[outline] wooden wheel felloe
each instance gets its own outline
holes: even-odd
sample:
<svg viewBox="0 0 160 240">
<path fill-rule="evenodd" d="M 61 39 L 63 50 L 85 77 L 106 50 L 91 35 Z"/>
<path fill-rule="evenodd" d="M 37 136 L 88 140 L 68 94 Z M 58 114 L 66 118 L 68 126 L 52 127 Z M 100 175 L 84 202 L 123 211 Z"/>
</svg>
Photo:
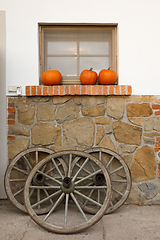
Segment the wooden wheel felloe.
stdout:
<svg viewBox="0 0 160 240">
<path fill-rule="evenodd" d="M 111 181 L 108 172 L 102 163 L 90 154 L 78 151 L 67 151 L 58 152 L 50 155 L 44 159 L 34 167 L 27 178 L 24 190 L 24 200 L 26 208 L 31 218 L 42 227 L 50 231 L 63 234 L 79 232 L 90 227 L 98 221 L 104 214 L 106 212 L 110 202 L 111 196 Z M 39 205 L 43 204 L 50 199 L 51 200 L 56 197 L 57 198 L 47 214 L 37 216 L 35 209 Z M 33 204 L 30 197 L 30 193 L 34 189 L 47 189 L 49 194 L 48 196 L 38 200 Z M 87 205 L 97 207 L 97 212 L 93 215 L 84 212 L 81 206 L 83 201 L 87 201 Z M 94 197 L 88 195 L 88 191 L 99 189 L 103 190 L 103 201 L 98 200 Z M 56 163 L 55 167 L 57 170 L 57 176 L 51 169 L 49 172 L 41 171 L 51 162 Z M 35 176 L 40 173 L 46 178 L 42 185 L 38 185 L 34 180 Z M 68 168 L 67 175 L 61 166 L 63 162 L 68 164 Z M 102 184 L 93 185 L 93 179 L 97 177 L 100 182 L 102 179 Z M 61 165 L 57 164 L 60 159 Z M 49 190 L 55 191 L 50 194 Z"/>
<path fill-rule="evenodd" d="M 90 154 L 91 154 L 102 162 L 108 171 L 111 179 L 112 185 L 112 197 L 109 208 L 108 209 L 106 213 L 110 213 L 114 211 L 118 208 L 125 202 L 129 195 L 131 190 L 131 185 L 132 183 L 130 171 L 127 165 L 121 156 L 119 155 L 115 152 L 109 149 L 96 147 L 84 151 Z M 81 207 L 86 211 L 90 213 L 95 214 L 96 210 L 95 208 L 88 208 L 85 204 Z M 94 194 L 93 190 L 90 194 Z"/>
<path fill-rule="evenodd" d="M 26 212 L 25 206 L 24 205 L 23 194 L 23 190 L 26 179 L 33 167 L 41 160 L 50 154 L 55 152 L 53 150 L 41 147 L 35 147 L 24 150 L 17 155 L 14 158 L 8 166 L 6 170 L 5 176 L 4 181 L 5 179 L 5 187 L 6 193 L 9 199 L 12 203 L 14 205 L 19 209 L 25 212 Z M 38 208 L 37 213 L 42 213 L 48 210 L 46 209 L 39 209 Z M 37 189 L 37 193 L 33 192 L 32 197 L 33 198 L 35 198 L 36 193 L 38 196 L 40 193 Z M 46 195 L 48 193 L 42 192 Z"/>
</svg>

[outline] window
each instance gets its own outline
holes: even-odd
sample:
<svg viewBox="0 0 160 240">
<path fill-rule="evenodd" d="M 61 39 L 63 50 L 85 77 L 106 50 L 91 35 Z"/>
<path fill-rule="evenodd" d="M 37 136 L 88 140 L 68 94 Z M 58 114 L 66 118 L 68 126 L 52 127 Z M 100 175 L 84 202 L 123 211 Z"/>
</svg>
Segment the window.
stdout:
<svg viewBox="0 0 160 240">
<path fill-rule="evenodd" d="M 98 74 L 100 70 L 109 68 L 109 67 L 113 70 L 117 71 L 116 56 L 117 52 L 116 41 L 116 26 L 98 25 L 40 25 L 40 75 L 45 71 L 51 69 L 59 70 L 63 77 L 62 84 L 80 84 L 79 78 L 80 74 L 84 69 L 88 69 L 93 68 Z"/>
</svg>

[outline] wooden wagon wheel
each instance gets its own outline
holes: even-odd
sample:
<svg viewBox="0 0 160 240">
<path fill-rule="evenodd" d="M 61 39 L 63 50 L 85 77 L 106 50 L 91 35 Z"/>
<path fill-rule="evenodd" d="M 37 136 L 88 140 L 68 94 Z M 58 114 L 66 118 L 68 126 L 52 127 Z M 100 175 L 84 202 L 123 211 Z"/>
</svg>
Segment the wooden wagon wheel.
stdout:
<svg viewBox="0 0 160 240">
<path fill-rule="evenodd" d="M 126 163 L 120 155 L 113 151 L 109 149 L 97 147 L 85 150 L 85 152 L 91 154 L 102 162 L 108 171 L 111 179 L 112 185 L 112 196 L 109 208 L 108 208 L 106 213 L 110 213 L 114 211 L 118 208 L 125 202 L 129 195 L 131 190 L 131 185 L 132 183 L 130 171 Z M 95 208 L 89 208 L 85 203 L 82 207 L 84 211 L 91 213 L 91 214 L 95 214 L 96 210 Z M 98 193 L 102 198 L 103 196 L 101 192 L 102 192 L 102 190 L 97 190 L 100 192 Z M 89 195 L 93 195 L 95 190 L 91 191 L 90 191 Z"/>
<path fill-rule="evenodd" d="M 37 164 L 30 173 L 26 181 L 24 192 L 24 200 L 26 208 L 30 216 L 37 224 L 46 229 L 53 232 L 60 233 L 74 233 L 79 232 L 90 227 L 94 224 L 103 216 L 107 209 L 109 205 L 111 197 L 111 181 L 108 173 L 106 169 L 102 163 L 90 154 L 78 151 L 71 151 L 67 150 L 69 151 L 64 151 L 55 153 L 50 155 Z M 59 180 L 55 179 L 54 174 L 52 177 L 52 172 L 48 173 L 42 173 L 42 169 L 51 161 L 57 161 L 59 158 L 64 160 L 68 165 L 68 171 L 66 176 L 61 170 L 57 164 L 57 167 L 59 175 Z M 42 189 L 40 188 L 48 190 L 55 190 L 55 193 L 50 195 L 34 204 L 31 203 L 30 192 L 34 189 Z M 51 199 L 57 195 L 58 196 L 57 200 L 48 213 L 44 215 L 37 215 L 35 211 L 35 207 L 44 203 L 46 200 Z M 80 196 L 80 199 L 88 200 L 88 205 L 95 206 L 98 210 L 95 215 L 85 214 L 81 206 L 81 202 L 77 200 L 77 196 Z M 104 195 L 103 202 L 97 201 L 96 199 L 87 196 L 88 192 L 92 189 L 99 189 L 99 188 L 104 190 Z M 50 184 L 41 186 L 40 187 L 33 182 L 34 177 L 40 172 L 45 178 L 50 180 Z M 99 175 L 103 175 L 104 179 L 103 180 L 104 184 L 95 186 L 92 185 L 92 179 Z M 63 198 L 65 200 L 59 205 Z M 82 193 L 82 189 L 87 191 Z"/>
<path fill-rule="evenodd" d="M 19 209 L 25 212 L 26 212 L 25 206 L 24 205 L 23 194 L 23 190 L 26 179 L 33 167 L 41 160 L 50 154 L 55 152 L 53 150 L 41 147 L 34 147 L 25 150 L 16 155 L 9 165 L 8 166 L 5 173 L 5 179 L 4 177 L 5 183 L 5 187 L 6 193 L 9 199 L 12 203 L 14 205 Z M 47 207 L 43 209 L 38 209 L 36 212 L 40 214 L 47 211 Z M 37 198 L 38 197 L 40 193 L 38 189 L 36 194 L 35 192 L 33 192 L 32 197 L 33 199 L 37 193 Z M 47 195 L 47 192 L 43 192 L 43 194 Z"/>
</svg>

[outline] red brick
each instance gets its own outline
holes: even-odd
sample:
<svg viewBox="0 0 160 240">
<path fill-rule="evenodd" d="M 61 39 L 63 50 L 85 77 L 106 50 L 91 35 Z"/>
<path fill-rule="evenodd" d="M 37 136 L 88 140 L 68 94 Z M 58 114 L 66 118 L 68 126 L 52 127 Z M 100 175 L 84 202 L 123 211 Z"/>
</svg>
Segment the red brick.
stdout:
<svg viewBox="0 0 160 240">
<path fill-rule="evenodd" d="M 49 96 L 53 96 L 53 86 L 48 86 L 48 94 Z"/>
<path fill-rule="evenodd" d="M 69 95 L 69 85 L 65 85 L 65 95 Z"/>
<path fill-rule="evenodd" d="M 160 176 L 160 171 L 158 171 L 158 176 Z"/>
<path fill-rule="evenodd" d="M 155 109 L 160 109 L 160 104 L 152 104 L 152 108 Z"/>
<path fill-rule="evenodd" d="M 70 88 L 70 95 L 75 95 L 75 85 L 71 85 Z"/>
<path fill-rule="evenodd" d="M 97 95 L 97 85 L 92 85 L 92 95 Z"/>
<path fill-rule="evenodd" d="M 36 95 L 36 86 L 32 86 L 31 89 L 31 95 L 34 96 Z"/>
<path fill-rule="evenodd" d="M 61 85 L 60 88 L 60 95 L 64 95 L 64 85 Z"/>
<path fill-rule="evenodd" d="M 126 86 L 125 85 L 121 85 L 121 95 L 125 95 L 126 93 Z"/>
<path fill-rule="evenodd" d="M 26 96 L 30 96 L 30 86 L 26 86 Z"/>
<path fill-rule="evenodd" d="M 154 151 L 157 152 L 160 150 L 160 148 L 155 148 Z"/>
<path fill-rule="evenodd" d="M 132 93 L 132 87 L 131 86 L 127 86 L 127 95 L 131 95 Z"/>
<path fill-rule="evenodd" d="M 156 147 L 160 147 L 160 143 L 156 143 Z"/>
<path fill-rule="evenodd" d="M 159 141 L 160 143 L 160 137 L 158 137 L 157 136 L 156 141 Z"/>
<path fill-rule="evenodd" d="M 159 111 L 155 111 L 155 115 L 160 115 L 160 109 Z"/>
<path fill-rule="evenodd" d="M 103 95 L 108 95 L 108 86 L 104 85 L 103 86 Z"/>
<path fill-rule="evenodd" d="M 8 103 L 8 108 L 14 108 L 14 103 Z"/>
<path fill-rule="evenodd" d="M 8 120 L 8 125 L 15 125 L 15 121 L 13 120 Z"/>
<path fill-rule="evenodd" d="M 8 119 L 14 119 L 15 118 L 15 114 L 9 114 L 8 117 Z"/>
<path fill-rule="evenodd" d="M 81 88 L 81 95 L 85 95 L 86 93 L 86 85 L 82 85 Z"/>
<path fill-rule="evenodd" d="M 58 86 L 53 86 L 53 94 L 55 95 L 59 95 L 58 90 Z"/>
<path fill-rule="evenodd" d="M 97 94 L 100 95 L 102 95 L 102 85 L 97 85 L 98 90 Z"/>
<path fill-rule="evenodd" d="M 16 138 L 12 136 L 8 136 L 8 141 L 14 141 L 15 139 Z"/>
<path fill-rule="evenodd" d="M 86 85 L 86 95 L 91 95 L 91 85 Z"/>
<path fill-rule="evenodd" d="M 75 91 L 76 95 L 80 95 L 81 91 L 81 85 L 76 85 L 76 87 Z"/>
<path fill-rule="evenodd" d="M 110 85 L 109 88 L 109 94 L 112 95 L 114 94 L 114 86 Z"/>
<path fill-rule="evenodd" d="M 37 95 L 42 95 L 42 86 L 37 86 Z"/>
<path fill-rule="evenodd" d="M 119 85 L 115 85 L 115 95 L 120 95 L 120 89 Z"/>
<path fill-rule="evenodd" d="M 157 162 L 156 160 L 157 164 L 160 164 L 160 161 L 157 160 Z"/>
<path fill-rule="evenodd" d="M 158 165 L 158 169 L 160 169 L 160 165 Z"/>
<path fill-rule="evenodd" d="M 15 109 L 13 108 L 8 108 L 8 112 L 10 113 L 14 113 L 15 111 Z"/>
</svg>

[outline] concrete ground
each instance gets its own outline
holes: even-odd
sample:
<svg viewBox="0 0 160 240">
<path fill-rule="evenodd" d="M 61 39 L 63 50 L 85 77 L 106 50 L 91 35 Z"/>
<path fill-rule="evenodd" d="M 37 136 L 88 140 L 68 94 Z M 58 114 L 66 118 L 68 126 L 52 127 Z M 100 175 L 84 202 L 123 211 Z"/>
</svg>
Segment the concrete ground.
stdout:
<svg viewBox="0 0 160 240">
<path fill-rule="evenodd" d="M 0 200 L 0 240 L 49 240 L 54 239 L 59 240 L 63 239 L 68 240 L 87 240 L 91 239 L 100 240 L 151 240 L 160 239 L 160 206 L 158 205 L 147 206 L 129 205 L 124 205 L 113 213 L 109 215 L 105 215 L 97 224 L 93 226 L 89 229 L 77 234 L 63 235 L 53 233 L 49 232 L 42 228 L 37 225 L 29 216 L 29 215 L 22 212 L 17 209 L 7 200 Z"/>
</svg>

